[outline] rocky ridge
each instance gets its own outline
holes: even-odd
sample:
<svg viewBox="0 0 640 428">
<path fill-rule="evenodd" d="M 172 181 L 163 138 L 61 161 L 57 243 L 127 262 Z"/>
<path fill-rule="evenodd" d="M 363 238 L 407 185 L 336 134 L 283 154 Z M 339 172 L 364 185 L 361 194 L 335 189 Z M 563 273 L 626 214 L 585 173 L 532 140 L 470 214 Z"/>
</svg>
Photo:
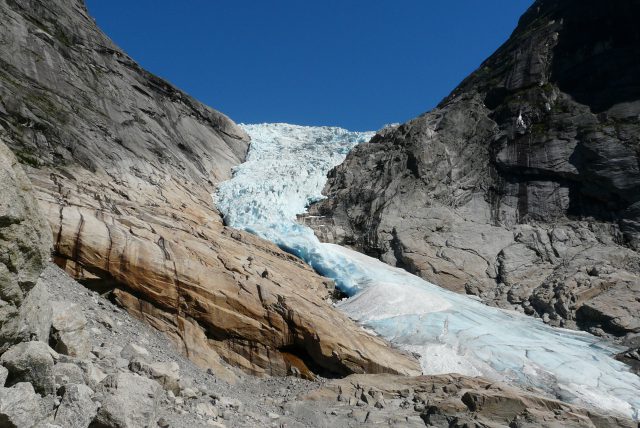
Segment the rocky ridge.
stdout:
<svg viewBox="0 0 640 428">
<path fill-rule="evenodd" d="M 345 162 L 331 172 L 325 193 L 329 198 L 313 206 L 306 220 L 324 241 L 347 245 L 451 290 L 478 296 L 486 303 L 525 312 L 555 326 L 586 330 L 637 347 L 640 340 L 640 256 L 638 252 L 638 229 L 640 102 L 637 79 L 640 32 L 630 18 L 640 12 L 640 2 L 627 0 L 615 3 L 537 0 L 524 16 L 508 41 L 432 111 L 406 123 L 385 129 L 350 153 Z M 632 351 L 626 361 L 633 361 Z"/>
</svg>

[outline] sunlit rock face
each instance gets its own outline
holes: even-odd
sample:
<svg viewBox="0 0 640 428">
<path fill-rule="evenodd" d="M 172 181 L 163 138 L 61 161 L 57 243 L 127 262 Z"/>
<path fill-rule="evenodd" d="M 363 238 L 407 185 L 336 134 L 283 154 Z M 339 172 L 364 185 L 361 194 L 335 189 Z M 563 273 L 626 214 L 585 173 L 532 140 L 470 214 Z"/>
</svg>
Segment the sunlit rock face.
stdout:
<svg viewBox="0 0 640 428">
<path fill-rule="evenodd" d="M 352 296 L 339 304 L 339 308 L 351 317 L 403 349 L 420 355 L 422 371 L 426 374 L 459 373 L 537 387 L 569 402 L 591 406 L 610 412 L 636 417 L 639 407 L 640 378 L 630 373 L 628 367 L 612 358 L 616 350 L 600 343 L 595 336 L 549 327 L 540 321 L 522 314 L 486 306 L 476 300 L 441 288 L 403 270 L 338 245 L 321 243 L 309 228 L 297 222 L 295 214 L 303 214 L 307 204 L 318 199 L 324 183 L 322 178 L 334 164 L 341 162 L 347 151 L 369 136 L 334 128 L 311 128 L 282 124 L 244 125 L 252 140 L 247 162 L 235 168 L 233 179 L 220 184 L 214 198 L 228 225 L 255 233 L 300 256 L 318 271 L 332 278 L 346 294 Z"/>
</svg>

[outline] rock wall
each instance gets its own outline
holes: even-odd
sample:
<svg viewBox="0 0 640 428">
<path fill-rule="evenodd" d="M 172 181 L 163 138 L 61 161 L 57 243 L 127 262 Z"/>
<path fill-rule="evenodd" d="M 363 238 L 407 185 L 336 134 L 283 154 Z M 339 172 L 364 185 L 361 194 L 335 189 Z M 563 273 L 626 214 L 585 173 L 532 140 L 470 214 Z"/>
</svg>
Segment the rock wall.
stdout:
<svg viewBox="0 0 640 428">
<path fill-rule="evenodd" d="M 541 317 L 548 323 L 637 341 L 640 330 L 640 238 L 638 226 L 640 219 L 640 80 L 640 31 L 632 18 L 640 14 L 640 2 L 633 0 L 612 2 L 539 0 L 526 12 L 510 39 L 444 100 L 436 109 L 400 126 L 383 130 L 369 142 L 356 148 L 342 165 L 332 171 L 325 192 L 329 199 L 314 206 L 311 213 L 323 217 L 307 219 L 323 240 L 349 245 L 449 289 L 479 296 L 486 302 Z"/>
<path fill-rule="evenodd" d="M 218 368 L 221 359 L 257 375 L 320 372 L 340 375 L 365 372 L 416 373 L 417 361 L 392 349 L 334 310 L 328 299 L 330 285 L 301 262 L 268 243 L 225 227 L 210 198 L 217 183 L 230 177 L 231 168 L 243 161 L 249 142 L 245 133 L 224 115 L 205 106 L 140 67 L 98 30 L 81 0 L 0 0 L 0 132 L 26 169 L 35 189 L 36 197 L 52 228 L 56 263 L 92 289 L 110 293 L 132 313 L 173 337 L 186 355 L 205 367 Z"/>
<path fill-rule="evenodd" d="M 0 138 L 0 355 L 12 345 L 33 339 L 48 341 L 51 318 L 51 312 L 46 291 L 38 279 L 51 256 L 52 241 L 49 227 L 39 210 L 37 203 L 31 193 L 31 184 L 13 155 Z"/>
</svg>

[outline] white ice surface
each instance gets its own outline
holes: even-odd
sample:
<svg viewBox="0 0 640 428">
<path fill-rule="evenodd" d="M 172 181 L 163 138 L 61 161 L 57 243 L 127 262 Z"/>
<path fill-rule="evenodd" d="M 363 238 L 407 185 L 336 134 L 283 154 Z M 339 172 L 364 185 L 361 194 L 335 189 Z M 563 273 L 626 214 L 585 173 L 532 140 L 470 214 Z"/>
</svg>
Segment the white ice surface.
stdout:
<svg viewBox="0 0 640 428">
<path fill-rule="evenodd" d="M 374 133 L 356 133 L 337 128 L 304 127 L 284 124 L 242 125 L 252 138 L 248 161 L 235 169 L 233 179 L 221 184 L 213 198 L 228 225 L 254 233 L 301 257 L 320 273 L 334 279 L 340 288 L 352 297 L 339 304 L 340 309 L 369 329 L 404 349 L 419 354 L 424 374 L 460 373 L 537 387 L 565 401 L 637 418 L 640 407 L 640 378 L 629 372 L 627 367 L 610 356 L 617 351 L 588 334 L 549 327 L 537 320 L 514 312 L 488 307 L 475 300 L 440 288 L 404 271 L 340 246 L 320 243 L 310 229 L 296 222 L 296 214 L 303 213 L 310 202 L 324 198 L 321 194 L 329 170 L 343 161 L 347 153 L 357 144 L 368 140 Z"/>
</svg>

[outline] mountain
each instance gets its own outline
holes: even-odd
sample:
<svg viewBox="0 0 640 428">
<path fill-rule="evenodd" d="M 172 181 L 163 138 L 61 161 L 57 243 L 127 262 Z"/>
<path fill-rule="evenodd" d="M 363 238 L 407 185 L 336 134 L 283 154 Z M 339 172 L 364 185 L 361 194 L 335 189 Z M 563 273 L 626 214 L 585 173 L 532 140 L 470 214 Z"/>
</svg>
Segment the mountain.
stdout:
<svg viewBox="0 0 640 428">
<path fill-rule="evenodd" d="M 458 375 L 414 376 L 423 372 L 415 356 L 391 345 L 339 311 L 334 282 L 317 274 L 299 258 L 253 234 L 228 227 L 213 204 L 212 194 L 229 185 L 233 170 L 251 175 L 250 141 L 247 133 L 230 119 L 141 68 L 97 29 L 82 0 L 0 0 L 0 426 L 20 427 L 261 426 L 497 426 L 637 426 L 619 406 L 625 402 L 603 403 L 608 414 L 565 402 L 549 391 Z M 293 134 L 329 138 L 340 152 L 329 160 L 334 166 L 362 136 L 323 127 Z M 321 150 L 307 170 L 296 169 L 294 163 L 279 173 L 306 174 L 314 180 L 313 200 L 318 199 L 328 161 Z M 288 217 L 299 210 L 301 200 L 276 200 L 293 204 L 280 207 Z M 280 130 L 281 125 L 265 125 L 261 131 Z M 595 389 L 601 378 L 585 376 Z M 266 138 L 252 148 L 271 144 Z M 303 141 L 306 149 L 317 140 Z M 269 177 L 268 167 L 258 171 Z"/>
<path fill-rule="evenodd" d="M 312 207 L 307 221 L 324 241 L 348 245 L 452 290 L 480 297 L 484 302 L 542 318 L 547 324 L 589 331 L 637 346 L 640 339 L 640 122 L 640 30 L 633 19 L 640 13 L 640 1 L 630 0 L 610 2 L 537 0 L 524 15 L 509 40 L 433 110 L 402 125 L 380 131 L 370 142 L 354 148 L 344 163 L 332 170 L 324 193 L 328 198 Z"/>
<path fill-rule="evenodd" d="M 250 140 L 244 131 L 226 116 L 202 104 L 161 79 L 145 71 L 115 45 L 95 26 L 82 1 L 0 0 L 0 133 L 22 164 L 34 187 L 35 196 L 51 228 L 55 262 L 91 289 L 112 295 L 121 305 L 172 337 L 184 353 L 204 367 L 223 370 L 222 360 L 256 375 L 285 375 L 293 369 L 308 373 L 308 365 L 317 371 L 338 374 L 373 372 L 417 373 L 418 363 L 368 334 L 325 301 L 333 286 L 298 260 L 265 241 L 225 227 L 210 198 L 218 183 L 231 177 L 231 168 L 244 161 Z"/>
</svg>

